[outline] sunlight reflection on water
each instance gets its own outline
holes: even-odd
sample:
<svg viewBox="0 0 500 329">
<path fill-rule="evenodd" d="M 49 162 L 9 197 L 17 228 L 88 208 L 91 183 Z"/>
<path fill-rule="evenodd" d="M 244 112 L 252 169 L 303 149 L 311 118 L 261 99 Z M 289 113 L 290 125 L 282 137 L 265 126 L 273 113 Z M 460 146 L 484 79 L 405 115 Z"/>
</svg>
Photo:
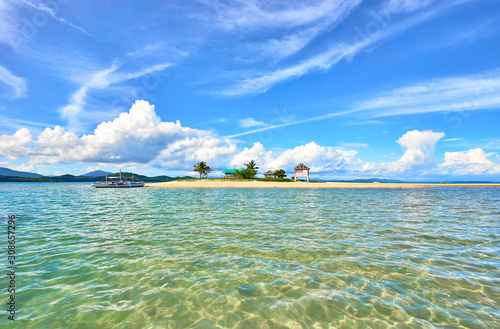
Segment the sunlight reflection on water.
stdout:
<svg viewBox="0 0 500 329">
<path fill-rule="evenodd" d="M 19 263 L 18 320 L 13 326 L 18 328 L 35 327 L 93 328 L 98 327 L 143 328 L 210 328 L 266 328 L 391 327 L 425 328 L 433 326 L 479 328 L 500 327 L 500 269 L 500 190 L 495 188 L 373 189 L 134 189 L 96 190 L 85 184 L 56 184 L 0 183 L 1 214 L 14 213 L 19 217 L 17 240 Z"/>
</svg>

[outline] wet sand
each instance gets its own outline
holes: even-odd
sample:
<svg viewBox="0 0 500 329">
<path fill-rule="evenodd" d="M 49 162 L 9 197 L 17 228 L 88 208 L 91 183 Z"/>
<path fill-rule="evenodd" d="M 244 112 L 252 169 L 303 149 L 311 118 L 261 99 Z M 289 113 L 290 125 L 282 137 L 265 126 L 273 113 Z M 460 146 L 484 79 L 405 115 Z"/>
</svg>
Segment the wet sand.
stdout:
<svg viewBox="0 0 500 329">
<path fill-rule="evenodd" d="M 210 180 L 193 180 L 187 180 L 156 183 L 147 183 L 145 187 L 162 188 L 414 188 L 437 187 L 500 187 L 500 184 L 443 184 L 421 183 L 360 183 L 326 182 L 311 182 L 309 183 L 301 181 L 297 182 L 283 182 L 261 181 L 247 180 L 249 181 L 235 180 L 224 180 L 220 179 Z"/>
</svg>

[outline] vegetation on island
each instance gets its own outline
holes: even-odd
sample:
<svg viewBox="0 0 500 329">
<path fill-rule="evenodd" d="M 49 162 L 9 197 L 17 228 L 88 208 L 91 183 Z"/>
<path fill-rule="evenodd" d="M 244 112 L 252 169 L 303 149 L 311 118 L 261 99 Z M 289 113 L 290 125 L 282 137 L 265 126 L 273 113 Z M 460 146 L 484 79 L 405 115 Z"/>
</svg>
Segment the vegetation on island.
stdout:
<svg viewBox="0 0 500 329">
<path fill-rule="evenodd" d="M 256 176 L 259 168 L 254 160 L 251 160 L 247 163 L 243 164 L 247 167 L 244 169 L 238 169 L 234 170 L 235 177 L 210 178 L 210 180 L 246 180 L 267 181 L 286 182 L 290 182 L 293 180 L 285 178 L 287 176 L 284 169 L 279 169 L 274 171 L 273 173 L 277 178 L 257 178 Z M 198 173 L 200 175 L 200 179 L 209 179 L 208 174 L 213 171 L 207 164 L 204 160 L 193 165 L 193 171 Z M 230 171 L 233 172 L 233 170 Z"/>
<path fill-rule="evenodd" d="M 279 169 L 274 171 L 274 175 L 278 178 L 282 179 L 287 176 L 284 169 Z"/>
<path fill-rule="evenodd" d="M 246 179 L 255 178 L 256 173 L 258 173 L 254 170 L 248 169 L 243 169 L 239 170 L 236 170 L 236 176 L 239 178 Z"/>
<path fill-rule="evenodd" d="M 236 176 L 240 178 L 246 179 L 255 178 L 259 168 L 254 160 L 252 160 L 247 163 L 245 163 L 246 169 L 236 170 Z"/>
<path fill-rule="evenodd" d="M 26 177 L 6 176 L 0 176 L 0 182 L 61 182 L 63 181 L 54 178 L 44 177 Z"/>
</svg>

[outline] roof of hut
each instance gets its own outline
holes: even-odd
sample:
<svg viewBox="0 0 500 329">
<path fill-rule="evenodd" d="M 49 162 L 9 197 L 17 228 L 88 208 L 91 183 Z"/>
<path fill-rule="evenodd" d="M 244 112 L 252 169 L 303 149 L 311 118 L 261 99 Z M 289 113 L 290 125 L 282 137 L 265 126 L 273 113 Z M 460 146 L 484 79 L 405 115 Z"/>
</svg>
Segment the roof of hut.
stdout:
<svg viewBox="0 0 500 329">
<path fill-rule="evenodd" d="M 310 170 L 310 168 L 305 165 L 302 163 L 300 164 L 293 169 L 297 170 Z"/>
</svg>

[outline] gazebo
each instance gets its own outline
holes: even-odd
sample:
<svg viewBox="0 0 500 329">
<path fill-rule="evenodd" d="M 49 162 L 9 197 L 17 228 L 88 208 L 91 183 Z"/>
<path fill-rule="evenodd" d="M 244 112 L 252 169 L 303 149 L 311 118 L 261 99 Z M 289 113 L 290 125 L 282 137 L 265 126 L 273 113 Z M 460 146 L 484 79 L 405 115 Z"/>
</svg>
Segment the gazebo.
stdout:
<svg viewBox="0 0 500 329">
<path fill-rule="evenodd" d="M 276 178 L 276 177 L 273 170 L 269 170 L 265 172 L 264 175 L 265 178 Z"/>
<path fill-rule="evenodd" d="M 306 177 L 308 183 L 309 181 L 309 171 L 311 169 L 302 163 L 300 164 L 294 168 L 295 170 L 295 171 L 294 181 L 297 181 L 297 178 L 300 177 Z"/>
</svg>

